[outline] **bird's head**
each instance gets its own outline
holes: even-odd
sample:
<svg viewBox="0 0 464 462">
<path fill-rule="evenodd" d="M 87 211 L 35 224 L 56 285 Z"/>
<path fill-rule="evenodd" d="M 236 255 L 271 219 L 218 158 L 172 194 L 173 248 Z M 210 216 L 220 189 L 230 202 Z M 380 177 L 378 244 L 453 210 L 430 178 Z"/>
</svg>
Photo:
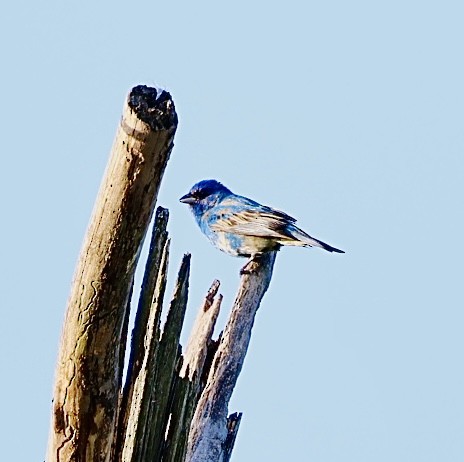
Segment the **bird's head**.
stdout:
<svg viewBox="0 0 464 462">
<path fill-rule="evenodd" d="M 228 195 L 232 194 L 231 191 L 219 182 L 215 180 L 202 180 L 194 185 L 187 194 L 179 198 L 180 202 L 188 204 L 192 209 L 195 214 L 201 214 L 210 208 L 215 206 L 218 202 Z"/>
</svg>

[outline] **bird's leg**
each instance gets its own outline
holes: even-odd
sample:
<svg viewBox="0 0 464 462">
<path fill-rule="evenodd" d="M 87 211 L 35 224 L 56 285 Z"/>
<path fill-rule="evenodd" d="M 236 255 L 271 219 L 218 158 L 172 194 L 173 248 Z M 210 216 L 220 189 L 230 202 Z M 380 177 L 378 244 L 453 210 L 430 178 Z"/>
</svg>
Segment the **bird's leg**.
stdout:
<svg viewBox="0 0 464 462">
<path fill-rule="evenodd" d="M 252 255 L 245 265 L 241 268 L 240 273 L 242 275 L 247 274 L 251 274 L 256 272 L 256 266 L 263 254 L 261 253 L 257 253 L 253 255 Z"/>
</svg>

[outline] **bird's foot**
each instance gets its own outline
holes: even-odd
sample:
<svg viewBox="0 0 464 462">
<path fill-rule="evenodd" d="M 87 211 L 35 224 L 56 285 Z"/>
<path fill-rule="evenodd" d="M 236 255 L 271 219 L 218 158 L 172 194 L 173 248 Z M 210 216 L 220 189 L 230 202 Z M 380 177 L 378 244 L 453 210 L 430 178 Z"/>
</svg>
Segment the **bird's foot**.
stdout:
<svg viewBox="0 0 464 462">
<path fill-rule="evenodd" d="M 259 253 L 254 255 L 253 255 L 243 267 L 242 267 L 240 271 L 240 275 L 251 274 L 256 273 L 257 271 L 257 266 L 263 254 Z"/>
</svg>

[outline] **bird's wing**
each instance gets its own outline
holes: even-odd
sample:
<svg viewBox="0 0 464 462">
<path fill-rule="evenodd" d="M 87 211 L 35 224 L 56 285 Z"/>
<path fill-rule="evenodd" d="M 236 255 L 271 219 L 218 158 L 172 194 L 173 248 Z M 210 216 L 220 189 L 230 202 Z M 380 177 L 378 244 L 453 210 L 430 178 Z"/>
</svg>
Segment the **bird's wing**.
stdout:
<svg viewBox="0 0 464 462">
<path fill-rule="evenodd" d="M 245 235 L 270 238 L 283 239 L 294 238 L 287 230 L 287 226 L 293 224 L 297 220 L 283 212 L 259 204 L 249 199 L 243 198 L 239 196 L 238 198 L 224 200 L 219 207 L 215 207 L 214 216 L 210 226 L 212 230 Z"/>
</svg>

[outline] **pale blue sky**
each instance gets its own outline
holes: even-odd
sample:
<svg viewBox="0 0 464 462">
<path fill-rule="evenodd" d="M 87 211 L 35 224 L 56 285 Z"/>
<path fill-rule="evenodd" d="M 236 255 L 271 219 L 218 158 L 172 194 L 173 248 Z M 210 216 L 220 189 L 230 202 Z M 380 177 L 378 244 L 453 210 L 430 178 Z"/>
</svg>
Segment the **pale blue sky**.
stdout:
<svg viewBox="0 0 464 462">
<path fill-rule="evenodd" d="M 234 452 L 233 461 L 388 462 L 464 461 L 463 295 L 462 291 L 464 131 L 463 2 L 454 1 L 248 2 L 240 0 L 226 4 L 211 1 L 137 2 L 11 2 L 3 6 L 0 32 L 3 102 L 1 114 L 3 173 L 0 192 L 3 199 L 0 356 L 3 374 L 0 384 L 1 460 L 25 462 L 43 460 L 47 438 L 54 369 L 61 326 L 74 267 L 127 91 L 138 83 L 162 85 L 173 94 L 180 120 L 174 151 L 161 188 L 159 203 L 171 209 L 171 285 L 183 252 L 192 251 L 191 298 L 184 341 L 201 300 L 214 277 L 221 279 L 225 313 L 231 307 L 243 262 L 214 250 L 199 232 L 185 205 L 177 201 L 200 178 L 218 178 L 234 191 L 290 213 L 309 233 L 348 252 L 338 256 L 315 249 L 285 249 L 278 255 L 273 280 L 259 312 L 250 349 L 229 410 L 245 412 Z"/>
</svg>

